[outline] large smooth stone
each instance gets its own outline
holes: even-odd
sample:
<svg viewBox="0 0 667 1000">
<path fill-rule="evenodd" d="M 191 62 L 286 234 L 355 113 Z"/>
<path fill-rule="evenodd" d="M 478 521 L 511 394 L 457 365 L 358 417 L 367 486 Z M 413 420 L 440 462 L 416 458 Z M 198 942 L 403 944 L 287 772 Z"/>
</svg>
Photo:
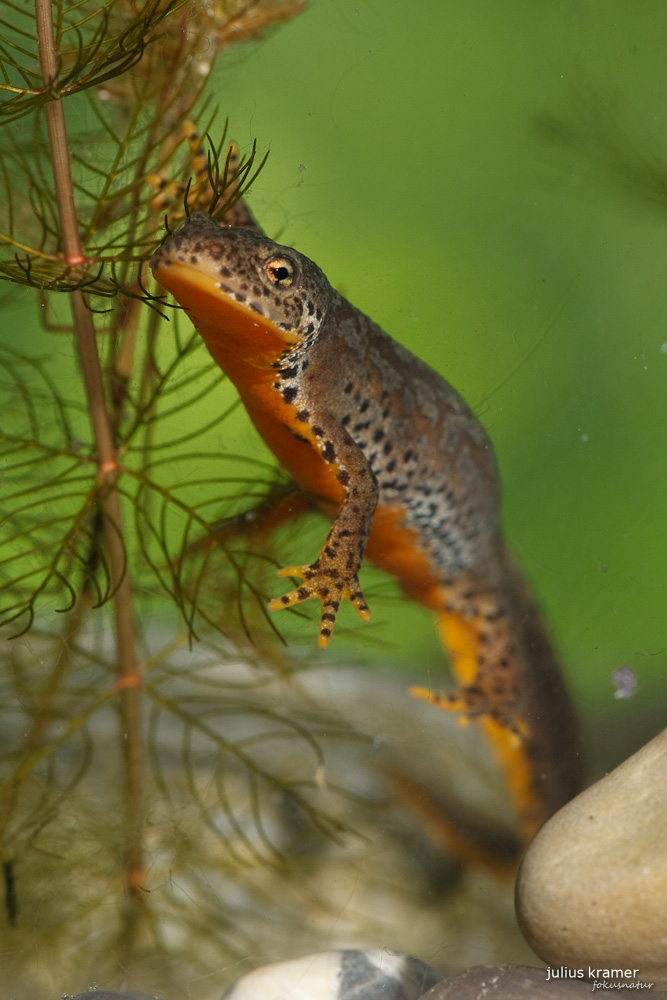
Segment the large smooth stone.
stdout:
<svg viewBox="0 0 667 1000">
<path fill-rule="evenodd" d="M 443 976 L 420 960 L 397 952 L 383 949 L 375 951 L 344 950 L 319 953 L 258 968 L 240 979 L 224 994 L 223 1000 L 416 1000 Z"/>
<path fill-rule="evenodd" d="M 518 875 L 516 899 L 518 921 L 529 944 L 548 965 L 586 969 L 637 969 L 636 980 L 667 987 L 667 729 L 611 773 L 571 801 L 544 825 L 526 852 Z"/>
</svg>

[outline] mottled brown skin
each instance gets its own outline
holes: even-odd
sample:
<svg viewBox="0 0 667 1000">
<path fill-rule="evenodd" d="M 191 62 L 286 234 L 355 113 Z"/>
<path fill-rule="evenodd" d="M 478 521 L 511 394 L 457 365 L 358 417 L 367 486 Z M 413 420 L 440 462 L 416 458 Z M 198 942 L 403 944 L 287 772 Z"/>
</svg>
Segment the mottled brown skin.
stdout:
<svg viewBox="0 0 667 1000">
<path fill-rule="evenodd" d="M 357 579 L 364 555 L 397 578 L 407 595 L 435 611 L 460 689 L 449 695 L 416 688 L 413 693 L 480 720 L 505 767 L 525 837 L 578 789 L 576 726 L 558 666 L 536 610 L 505 551 L 499 528 L 499 485 L 493 450 L 483 429 L 456 390 L 335 291 L 317 265 L 293 249 L 275 244 L 237 213 L 234 228 L 221 226 L 206 214 L 194 213 L 180 232 L 161 247 L 150 262 L 156 278 L 185 309 L 205 341 L 212 356 L 236 386 L 254 424 L 282 465 L 332 519 L 332 527 L 316 561 L 282 570 L 280 575 L 303 578 L 302 584 L 269 604 L 273 611 L 315 597 L 321 601 L 319 646 L 329 643 L 341 601 L 349 600 L 363 619 L 371 617 Z"/>
</svg>

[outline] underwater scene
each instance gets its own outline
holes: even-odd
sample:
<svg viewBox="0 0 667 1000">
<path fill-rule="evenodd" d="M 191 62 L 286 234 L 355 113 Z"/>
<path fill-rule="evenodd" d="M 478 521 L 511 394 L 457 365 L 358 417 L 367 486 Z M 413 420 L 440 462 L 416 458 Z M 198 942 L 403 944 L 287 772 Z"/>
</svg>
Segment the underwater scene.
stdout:
<svg viewBox="0 0 667 1000">
<path fill-rule="evenodd" d="M 667 8 L 656 0 L 558 1 L 191 0 L 5 3 L 0 28 L 0 394 L 0 977 L 11 1000 L 80 996 L 209 1000 L 460 997 L 569 997 L 608 987 L 667 989 L 665 812 L 667 651 L 667 392 Z"/>
</svg>

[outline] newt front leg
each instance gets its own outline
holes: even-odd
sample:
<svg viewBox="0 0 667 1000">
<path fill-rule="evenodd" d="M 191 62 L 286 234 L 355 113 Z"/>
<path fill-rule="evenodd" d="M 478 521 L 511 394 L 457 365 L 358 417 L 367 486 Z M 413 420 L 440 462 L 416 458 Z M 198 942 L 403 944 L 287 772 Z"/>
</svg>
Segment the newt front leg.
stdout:
<svg viewBox="0 0 667 1000">
<path fill-rule="evenodd" d="M 379 495 L 377 480 L 363 454 L 345 433 L 334 435 L 337 441 L 328 440 L 321 449 L 346 493 L 342 506 L 332 526 L 317 560 L 312 564 L 289 567 L 279 571 L 278 576 L 303 578 L 304 583 L 290 592 L 269 602 L 269 610 L 276 611 L 313 598 L 320 599 L 322 609 L 318 638 L 319 648 L 325 648 L 330 641 L 341 601 L 348 599 L 364 621 L 370 621 L 370 613 L 360 588 L 358 577 Z"/>
</svg>

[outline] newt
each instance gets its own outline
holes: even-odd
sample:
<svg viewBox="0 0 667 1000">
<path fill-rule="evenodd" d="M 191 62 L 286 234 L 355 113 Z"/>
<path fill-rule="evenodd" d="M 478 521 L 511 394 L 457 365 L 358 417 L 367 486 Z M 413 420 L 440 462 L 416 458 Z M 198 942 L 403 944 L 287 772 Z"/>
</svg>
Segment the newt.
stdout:
<svg viewBox="0 0 667 1000">
<path fill-rule="evenodd" d="M 459 686 L 456 691 L 439 693 L 417 687 L 411 692 L 482 726 L 503 765 L 524 841 L 579 789 L 580 771 L 576 720 L 556 658 L 535 605 L 505 547 L 500 528 L 498 471 L 491 443 L 476 416 L 449 383 L 340 295 L 312 259 L 265 236 L 250 214 L 238 208 L 221 223 L 198 211 L 156 251 L 150 263 L 155 279 L 185 309 L 215 361 L 234 384 L 253 424 L 279 462 L 333 523 L 315 561 L 281 569 L 278 575 L 303 581 L 269 603 L 272 612 L 312 599 L 320 600 L 319 647 L 329 644 L 341 603 L 348 600 L 364 621 L 371 617 L 357 577 L 364 558 L 396 577 L 406 595 L 436 613 L 440 635 Z"/>
</svg>

